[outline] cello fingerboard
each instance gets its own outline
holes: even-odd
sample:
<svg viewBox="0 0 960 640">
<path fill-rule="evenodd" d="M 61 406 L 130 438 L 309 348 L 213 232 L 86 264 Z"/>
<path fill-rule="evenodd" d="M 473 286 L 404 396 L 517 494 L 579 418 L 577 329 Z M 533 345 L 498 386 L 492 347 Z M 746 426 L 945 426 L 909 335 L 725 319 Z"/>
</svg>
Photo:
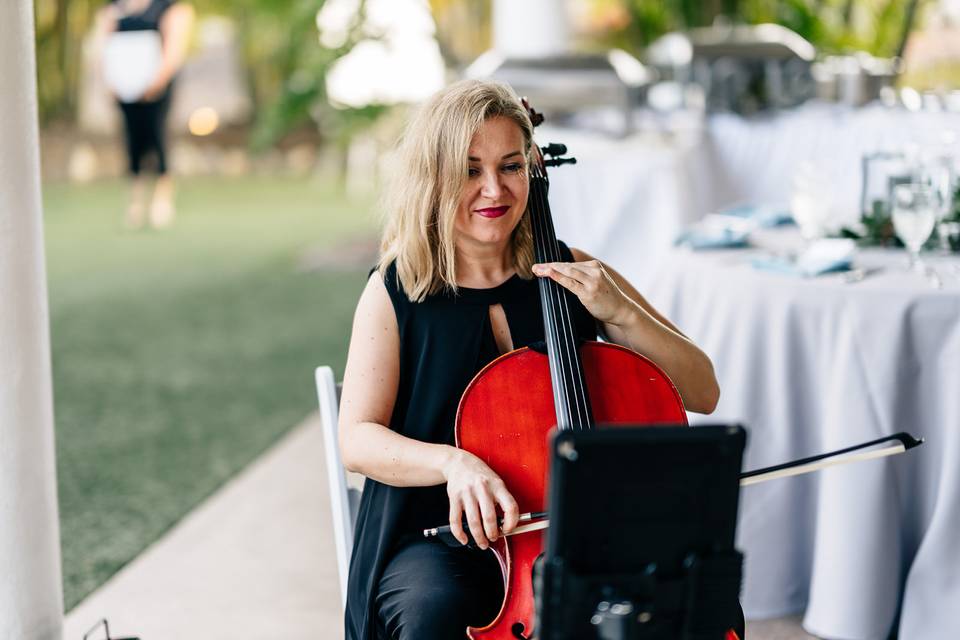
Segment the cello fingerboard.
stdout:
<svg viewBox="0 0 960 640">
<path fill-rule="evenodd" d="M 571 310 L 573 306 L 573 294 L 550 278 L 541 278 L 538 283 L 544 318 L 544 326 L 558 429 L 589 429 L 594 424 Z M 548 180 L 538 166 L 533 165 L 531 174 L 528 210 L 531 217 L 536 261 L 541 263 L 562 261 L 547 197 Z"/>
</svg>

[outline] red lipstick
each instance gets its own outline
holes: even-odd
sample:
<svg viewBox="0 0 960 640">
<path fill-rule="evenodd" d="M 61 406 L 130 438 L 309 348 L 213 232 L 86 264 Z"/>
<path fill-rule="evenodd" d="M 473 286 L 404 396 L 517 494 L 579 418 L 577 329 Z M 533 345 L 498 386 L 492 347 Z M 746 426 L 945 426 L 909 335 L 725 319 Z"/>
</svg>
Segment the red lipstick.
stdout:
<svg viewBox="0 0 960 640">
<path fill-rule="evenodd" d="M 501 206 L 497 207 L 492 207 L 473 210 L 477 214 L 487 218 L 498 218 L 504 215 L 509 210 L 510 206 Z"/>
</svg>

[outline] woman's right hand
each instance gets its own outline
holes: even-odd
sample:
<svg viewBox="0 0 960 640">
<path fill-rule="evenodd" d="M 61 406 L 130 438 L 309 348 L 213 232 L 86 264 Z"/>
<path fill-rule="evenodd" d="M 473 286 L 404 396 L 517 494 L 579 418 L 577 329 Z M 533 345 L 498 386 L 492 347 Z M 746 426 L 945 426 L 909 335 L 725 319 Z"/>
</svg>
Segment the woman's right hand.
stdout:
<svg viewBox="0 0 960 640">
<path fill-rule="evenodd" d="M 462 526 L 464 513 L 472 538 L 481 549 L 487 549 L 490 543 L 498 538 L 501 533 L 498 523 L 497 506 L 503 514 L 502 533 L 508 533 L 516 527 L 519 516 L 518 505 L 502 480 L 492 469 L 476 456 L 461 449 L 453 449 L 453 455 L 443 469 L 450 504 L 449 521 L 451 532 L 457 540 L 466 545 L 469 539 Z"/>
</svg>

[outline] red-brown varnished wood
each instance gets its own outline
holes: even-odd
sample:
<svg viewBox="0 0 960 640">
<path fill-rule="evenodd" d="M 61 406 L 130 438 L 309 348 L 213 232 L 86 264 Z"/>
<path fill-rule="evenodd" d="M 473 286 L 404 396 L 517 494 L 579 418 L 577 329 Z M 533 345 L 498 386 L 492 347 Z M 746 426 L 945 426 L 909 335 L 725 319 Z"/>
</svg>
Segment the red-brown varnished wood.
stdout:
<svg viewBox="0 0 960 640">
<path fill-rule="evenodd" d="M 547 356 L 525 348 L 505 354 L 479 372 L 462 396 L 457 415 L 456 434 L 458 446 L 480 457 L 501 477 L 517 501 L 521 513 L 543 511 L 548 467 L 548 436 L 556 421 Z M 588 342 L 581 347 L 584 375 L 595 421 L 598 426 L 634 424 L 686 424 L 686 415 L 678 393 L 668 377 L 652 362 L 630 350 L 613 344 Z M 498 617 L 486 627 L 468 629 L 467 635 L 475 640 L 516 640 L 515 628 L 528 635 L 533 624 L 534 608 L 531 567 L 543 548 L 543 532 L 531 532 L 499 540 L 493 547 L 505 571 L 505 599 Z"/>
</svg>

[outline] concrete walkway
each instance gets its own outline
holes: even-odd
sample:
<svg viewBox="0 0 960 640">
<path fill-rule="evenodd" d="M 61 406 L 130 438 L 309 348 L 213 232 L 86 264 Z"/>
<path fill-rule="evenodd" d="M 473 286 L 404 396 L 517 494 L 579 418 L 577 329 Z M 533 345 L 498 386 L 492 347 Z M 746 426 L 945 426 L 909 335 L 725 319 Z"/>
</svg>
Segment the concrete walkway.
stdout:
<svg viewBox="0 0 960 640">
<path fill-rule="evenodd" d="M 174 528 L 70 612 L 65 621 L 64 640 L 77 640 L 102 617 L 108 618 L 113 636 L 137 636 L 144 640 L 336 640 L 343 637 L 337 573 L 324 467 L 323 442 L 319 418 L 315 415 L 289 432 L 281 441 L 182 520 Z M 797 618 L 747 624 L 749 640 L 815 640 L 800 629 Z"/>
</svg>

